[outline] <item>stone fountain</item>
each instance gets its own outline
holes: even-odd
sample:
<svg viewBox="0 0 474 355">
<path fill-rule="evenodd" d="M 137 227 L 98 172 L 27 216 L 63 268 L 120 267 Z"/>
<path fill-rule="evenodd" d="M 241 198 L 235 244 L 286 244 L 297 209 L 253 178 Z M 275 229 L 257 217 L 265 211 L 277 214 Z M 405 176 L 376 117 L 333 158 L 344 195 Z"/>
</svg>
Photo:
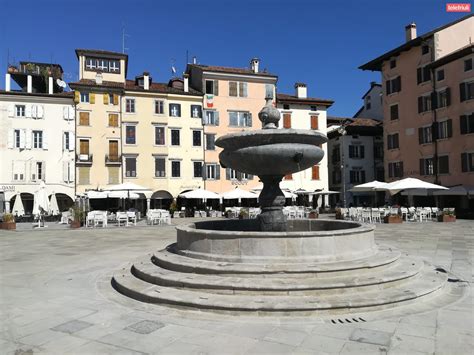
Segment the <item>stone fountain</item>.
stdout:
<svg viewBox="0 0 474 355">
<path fill-rule="evenodd" d="M 306 169 L 318 163 L 324 154 L 319 146 L 328 140 L 324 135 L 315 131 L 276 128 L 281 115 L 268 99 L 266 105 L 259 114 L 263 129 L 226 135 L 217 140 L 215 144 L 224 149 L 219 156 L 222 166 L 258 176 L 264 185 L 259 199 L 262 211 L 257 219 L 239 220 L 210 220 L 177 227 L 177 242 L 134 262 L 131 267 L 120 270 L 112 278 L 112 286 L 122 294 L 143 302 L 218 312 L 291 315 L 300 314 L 351 314 L 405 306 L 422 299 L 437 299 L 442 303 L 448 299 L 452 290 L 448 282 L 448 274 L 390 247 L 378 246 L 374 240 L 374 227 L 351 221 L 325 220 L 286 220 L 282 210 L 285 200 L 279 184 L 283 176 Z"/>
</svg>

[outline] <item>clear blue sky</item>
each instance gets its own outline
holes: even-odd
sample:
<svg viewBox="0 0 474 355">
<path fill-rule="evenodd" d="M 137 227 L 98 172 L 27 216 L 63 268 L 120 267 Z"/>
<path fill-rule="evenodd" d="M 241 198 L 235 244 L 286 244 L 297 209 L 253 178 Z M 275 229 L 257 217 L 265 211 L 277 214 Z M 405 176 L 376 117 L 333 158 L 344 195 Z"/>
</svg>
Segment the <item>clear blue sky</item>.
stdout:
<svg viewBox="0 0 474 355">
<path fill-rule="evenodd" d="M 330 110 L 331 115 L 352 116 L 362 104 L 361 97 L 368 88 L 370 81 L 381 82 L 379 73 L 361 71 L 356 67 L 405 42 L 404 26 L 413 21 L 417 23 L 418 35 L 467 14 L 445 13 L 446 1 L 436 0 L 284 0 L 213 0 L 209 1 L 179 0 L 120 0 L 108 1 L 86 0 L 34 0 L 20 1 L 0 0 L 0 66 L 3 74 L 6 69 L 8 52 L 11 60 L 32 60 L 61 63 L 66 73 L 66 81 L 76 81 L 78 69 L 74 48 L 89 48 L 122 51 L 122 25 L 126 27 L 129 59 L 129 79 L 146 70 L 151 72 L 154 81 L 167 81 L 170 77 L 170 66 L 174 58 L 179 73 L 184 70 L 187 50 L 190 58 L 195 54 L 200 64 L 246 67 L 254 56 L 261 58 L 261 67 L 279 75 L 278 88 L 280 92 L 293 93 L 293 84 L 298 81 L 308 83 L 308 96 L 332 99 L 337 102 Z M 4 77 L 2 73 L 0 88 L 4 88 Z"/>
</svg>

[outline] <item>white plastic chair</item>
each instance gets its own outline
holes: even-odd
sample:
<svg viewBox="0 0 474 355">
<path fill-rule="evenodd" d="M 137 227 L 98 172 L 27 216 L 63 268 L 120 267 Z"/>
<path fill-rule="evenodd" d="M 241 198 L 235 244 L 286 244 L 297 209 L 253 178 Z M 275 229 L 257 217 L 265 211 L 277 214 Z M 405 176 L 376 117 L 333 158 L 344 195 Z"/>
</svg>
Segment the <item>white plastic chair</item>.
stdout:
<svg viewBox="0 0 474 355">
<path fill-rule="evenodd" d="M 126 211 L 127 217 L 127 226 L 131 224 L 129 223 L 133 223 L 134 226 L 136 226 L 137 217 L 135 212 L 128 211 L 127 213 Z"/>
<path fill-rule="evenodd" d="M 122 221 L 126 227 L 128 224 L 128 217 L 126 212 L 117 212 L 116 217 L 118 227 L 119 226 L 121 226 Z"/>
</svg>

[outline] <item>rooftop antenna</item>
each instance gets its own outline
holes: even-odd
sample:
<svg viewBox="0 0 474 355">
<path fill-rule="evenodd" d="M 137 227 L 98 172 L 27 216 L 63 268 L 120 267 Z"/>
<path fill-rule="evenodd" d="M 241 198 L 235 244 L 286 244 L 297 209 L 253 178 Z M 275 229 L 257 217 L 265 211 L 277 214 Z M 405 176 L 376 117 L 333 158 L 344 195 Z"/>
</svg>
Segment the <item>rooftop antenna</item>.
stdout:
<svg viewBox="0 0 474 355">
<path fill-rule="evenodd" d="M 126 47 L 125 46 L 125 39 L 126 37 L 130 37 L 131 36 L 127 34 L 125 28 L 125 26 L 122 22 L 122 53 L 125 54 L 125 51 L 130 49 Z"/>
<path fill-rule="evenodd" d="M 189 53 L 187 49 L 186 52 L 186 64 L 189 64 Z"/>
</svg>

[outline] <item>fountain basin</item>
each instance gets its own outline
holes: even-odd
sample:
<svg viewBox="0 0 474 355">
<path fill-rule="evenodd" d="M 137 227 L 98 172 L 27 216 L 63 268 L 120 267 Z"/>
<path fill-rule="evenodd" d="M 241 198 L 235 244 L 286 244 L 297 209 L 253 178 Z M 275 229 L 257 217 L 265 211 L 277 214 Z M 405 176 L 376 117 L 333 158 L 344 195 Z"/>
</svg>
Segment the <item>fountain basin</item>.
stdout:
<svg viewBox="0 0 474 355">
<path fill-rule="evenodd" d="M 239 262 L 243 263 L 264 262 L 292 263 L 311 262 L 326 262 L 349 261 L 373 256 L 379 251 L 374 240 L 374 227 L 354 222 L 327 220 L 311 220 L 289 220 L 286 232 L 262 232 L 259 228 L 259 222 L 255 220 L 232 220 L 199 222 L 177 227 L 177 242 L 174 248 L 176 253 L 192 258 L 216 261 Z"/>
</svg>

